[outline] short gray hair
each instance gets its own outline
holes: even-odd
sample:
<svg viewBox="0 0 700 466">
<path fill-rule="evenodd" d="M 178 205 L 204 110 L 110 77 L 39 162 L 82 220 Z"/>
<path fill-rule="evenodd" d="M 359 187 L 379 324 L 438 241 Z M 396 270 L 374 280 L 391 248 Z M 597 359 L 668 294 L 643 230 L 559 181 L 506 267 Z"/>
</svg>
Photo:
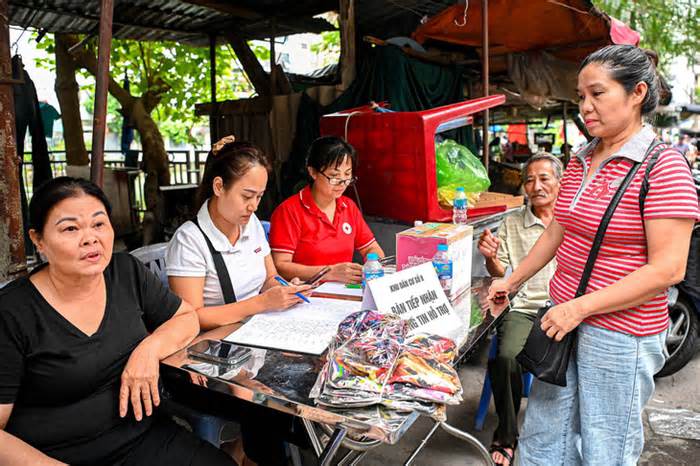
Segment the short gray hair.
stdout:
<svg viewBox="0 0 700 466">
<path fill-rule="evenodd" d="M 521 173 L 521 178 L 524 184 L 525 180 L 526 182 L 527 173 L 529 166 L 533 163 L 538 161 L 545 160 L 549 161 L 552 167 L 555 176 L 557 180 L 561 180 L 564 169 L 563 164 L 560 159 L 548 152 L 541 151 L 537 153 L 532 156 L 526 161 Z"/>
</svg>

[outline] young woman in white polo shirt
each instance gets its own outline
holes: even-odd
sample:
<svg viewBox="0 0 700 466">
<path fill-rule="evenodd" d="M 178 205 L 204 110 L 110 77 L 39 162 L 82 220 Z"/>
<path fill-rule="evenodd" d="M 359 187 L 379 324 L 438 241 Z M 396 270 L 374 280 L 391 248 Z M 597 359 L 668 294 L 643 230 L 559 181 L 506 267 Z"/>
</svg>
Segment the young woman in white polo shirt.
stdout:
<svg viewBox="0 0 700 466">
<path fill-rule="evenodd" d="M 270 166 L 267 157 L 259 148 L 247 142 L 236 142 L 232 135 L 216 142 L 208 156 L 198 196 L 201 207 L 195 219 L 182 225 L 171 239 L 166 255 L 166 270 L 172 291 L 196 307 L 201 328 L 205 330 L 240 321 L 262 311 L 286 309 L 302 301 L 294 293 L 308 291 L 310 286 L 296 286 L 299 280 L 293 279 L 291 286 L 283 287 L 274 279 L 277 274 L 262 225 L 254 214 L 265 191 Z M 294 420 L 292 416 L 245 402 L 235 405 L 230 397 L 217 398 L 216 393 L 198 391 L 199 387 L 187 384 L 167 387 L 174 398 L 200 410 L 240 421 L 243 441 L 242 445 L 245 455 L 239 456 L 238 442 L 234 449 L 234 456 L 239 464 L 250 464 L 250 460 L 262 465 L 277 466 L 286 464 L 284 440 L 300 444 L 299 438 L 292 433 Z"/>
<path fill-rule="evenodd" d="M 309 286 L 295 286 L 283 287 L 275 278 L 277 273 L 263 227 L 255 214 L 266 187 L 268 177 L 269 163 L 264 153 L 252 144 L 235 141 L 232 135 L 215 144 L 208 158 L 198 195 L 201 206 L 195 221 L 188 221 L 179 228 L 169 243 L 166 255 L 166 269 L 171 289 L 178 295 L 198 308 L 200 324 L 203 330 L 241 321 L 254 314 L 269 310 L 285 309 L 301 301 L 294 293 L 307 291 Z M 216 266 L 217 254 L 222 260 L 230 280 L 221 280 Z M 226 289 L 230 282 L 231 289 L 227 297 Z"/>
</svg>

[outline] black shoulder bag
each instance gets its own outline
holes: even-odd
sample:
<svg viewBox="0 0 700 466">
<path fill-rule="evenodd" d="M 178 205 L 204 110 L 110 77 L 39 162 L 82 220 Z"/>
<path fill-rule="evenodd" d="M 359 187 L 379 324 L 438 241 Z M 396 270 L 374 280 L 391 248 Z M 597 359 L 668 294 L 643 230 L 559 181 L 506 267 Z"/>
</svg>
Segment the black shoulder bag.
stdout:
<svg viewBox="0 0 700 466">
<path fill-rule="evenodd" d="M 696 222 L 692 233 L 685 275 L 683 280 L 677 286 L 695 298 L 700 300 L 700 223 Z M 659 151 L 652 156 L 647 164 L 645 175 L 640 191 L 639 201 L 640 207 L 640 211 L 643 216 L 645 199 L 648 192 L 649 184 L 649 175 L 655 164 L 661 151 Z"/>
<path fill-rule="evenodd" d="M 522 365 L 524 369 L 530 372 L 541 381 L 564 387 L 566 386 L 566 373 L 570 357 L 576 341 L 577 329 L 571 330 L 560 342 L 548 337 L 541 327 L 542 318 L 552 306 L 549 304 L 539 309 L 522 351 L 516 357 L 517 361 Z M 636 162 L 631 168 L 613 197 L 603 216 L 592 245 L 575 297 L 579 297 L 585 294 L 596 259 L 608 225 L 623 195 L 635 176 L 643 162 L 661 144 L 654 139 L 641 162 Z"/>
<path fill-rule="evenodd" d="M 235 303 L 237 300 L 227 268 L 222 255 L 221 252 L 215 249 L 211 241 L 199 224 L 196 216 L 192 221 L 198 228 L 202 234 L 205 240 L 213 259 L 214 264 L 220 284 L 225 304 Z"/>
</svg>

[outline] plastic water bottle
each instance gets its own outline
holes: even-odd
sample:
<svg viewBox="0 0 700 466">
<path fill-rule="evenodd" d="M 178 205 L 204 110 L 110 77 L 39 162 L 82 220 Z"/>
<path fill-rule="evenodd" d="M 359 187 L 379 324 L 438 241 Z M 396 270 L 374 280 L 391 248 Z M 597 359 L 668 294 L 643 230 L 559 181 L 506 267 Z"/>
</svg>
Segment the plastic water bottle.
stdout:
<svg viewBox="0 0 700 466">
<path fill-rule="evenodd" d="M 449 296 L 452 287 L 453 269 L 453 263 L 449 255 L 447 244 L 439 244 L 437 247 L 437 251 L 432 260 L 432 262 L 437 274 L 442 288 L 445 292 L 445 294 Z"/>
<path fill-rule="evenodd" d="M 453 224 L 467 224 L 467 197 L 463 187 L 456 187 L 455 197 L 453 203 Z"/>
<path fill-rule="evenodd" d="M 367 259 L 363 267 L 363 288 L 365 287 L 367 282 L 374 279 L 380 278 L 384 276 L 384 270 L 379 260 L 379 256 L 375 253 L 370 253 L 367 255 Z"/>
</svg>

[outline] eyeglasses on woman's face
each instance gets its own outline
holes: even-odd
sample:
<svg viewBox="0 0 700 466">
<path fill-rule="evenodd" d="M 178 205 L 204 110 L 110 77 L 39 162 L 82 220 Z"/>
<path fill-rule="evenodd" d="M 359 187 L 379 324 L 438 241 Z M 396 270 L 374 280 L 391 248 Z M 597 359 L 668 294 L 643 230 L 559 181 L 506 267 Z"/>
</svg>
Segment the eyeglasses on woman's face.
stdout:
<svg viewBox="0 0 700 466">
<path fill-rule="evenodd" d="M 318 172 L 326 178 L 331 186 L 348 186 L 356 182 L 357 181 L 357 177 L 352 177 L 347 179 L 343 179 L 334 177 L 330 177 L 324 173 L 322 172 Z"/>
</svg>

